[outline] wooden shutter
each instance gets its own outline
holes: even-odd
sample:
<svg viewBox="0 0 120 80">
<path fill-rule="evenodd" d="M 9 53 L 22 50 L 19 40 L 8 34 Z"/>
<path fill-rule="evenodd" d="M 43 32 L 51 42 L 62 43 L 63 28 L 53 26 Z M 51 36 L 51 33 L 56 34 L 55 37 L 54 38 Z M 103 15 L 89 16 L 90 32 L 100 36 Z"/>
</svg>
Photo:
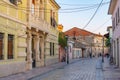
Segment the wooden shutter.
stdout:
<svg viewBox="0 0 120 80">
<path fill-rule="evenodd" d="M 4 34 L 0 33 L 0 60 L 3 59 L 3 35 Z"/>
<path fill-rule="evenodd" d="M 12 59 L 13 57 L 13 36 L 12 35 L 8 35 L 8 59 Z"/>
</svg>

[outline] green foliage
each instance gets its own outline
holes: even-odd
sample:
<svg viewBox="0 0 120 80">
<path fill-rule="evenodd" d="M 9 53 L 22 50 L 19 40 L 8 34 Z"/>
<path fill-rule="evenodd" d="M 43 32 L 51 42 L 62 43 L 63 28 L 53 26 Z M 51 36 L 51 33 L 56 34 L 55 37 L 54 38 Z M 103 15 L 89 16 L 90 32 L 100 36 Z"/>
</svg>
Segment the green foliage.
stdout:
<svg viewBox="0 0 120 80">
<path fill-rule="evenodd" d="M 108 48 L 110 45 L 110 38 L 107 38 L 105 44 Z"/>
<path fill-rule="evenodd" d="M 66 45 L 67 47 L 67 42 L 65 36 L 63 32 L 60 32 L 59 35 L 59 40 L 58 38 L 59 45 L 61 45 L 64 49 Z"/>
</svg>

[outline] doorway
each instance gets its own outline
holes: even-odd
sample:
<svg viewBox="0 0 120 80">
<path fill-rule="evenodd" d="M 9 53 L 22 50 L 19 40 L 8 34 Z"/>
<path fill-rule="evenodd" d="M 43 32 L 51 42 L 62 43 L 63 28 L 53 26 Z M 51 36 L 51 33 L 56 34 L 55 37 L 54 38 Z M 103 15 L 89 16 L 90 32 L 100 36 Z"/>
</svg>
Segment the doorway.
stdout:
<svg viewBox="0 0 120 80">
<path fill-rule="evenodd" d="M 119 67 L 119 39 L 117 39 L 117 64 Z"/>
<path fill-rule="evenodd" d="M 35 50 L 35 42 L 34 35 L 32 35 L 32 45 L 31 43 L 32 49 L 32 68 L 35 68 L 36 66 L 36 61 L 35 57 L 36 59 Z"/>
</svg>

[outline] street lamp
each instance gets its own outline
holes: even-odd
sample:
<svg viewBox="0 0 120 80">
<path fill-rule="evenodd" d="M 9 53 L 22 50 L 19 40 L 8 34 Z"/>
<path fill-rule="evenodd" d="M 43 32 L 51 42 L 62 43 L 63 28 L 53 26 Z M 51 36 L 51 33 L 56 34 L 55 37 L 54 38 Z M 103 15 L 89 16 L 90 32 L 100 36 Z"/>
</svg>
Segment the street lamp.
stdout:
<svg viewBox="0 0 120 80">
<path fill-rule="evenodd" d="M 67 56 L 66 55 L 67 60 L 67 64 L 69 64 L 69 58 L 68 47 L 68 40 L 69 36 L 67 35 L 65 36 L 67 44 L 66 48 Z"/>
</svg>

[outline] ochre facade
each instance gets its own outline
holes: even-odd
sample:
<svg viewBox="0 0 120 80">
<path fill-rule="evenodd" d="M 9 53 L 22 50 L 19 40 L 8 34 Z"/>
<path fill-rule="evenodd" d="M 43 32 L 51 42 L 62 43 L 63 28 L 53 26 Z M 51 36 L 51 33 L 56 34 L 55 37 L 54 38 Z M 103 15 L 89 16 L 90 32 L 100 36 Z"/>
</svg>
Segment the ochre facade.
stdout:
<svg viewBox="0 0 120 80">
<path fill-rule="evenodd" d="M 60 7 L 59 6 L 54 0 L 0 0 L 0 44 L 0 77 L 5 76 L 12 74 L 13 74 L 26 71 L 26 70 L 30 70 L 34 68 L 49 65 L 58 62 L 58 33 L 57 29 L 58 17 L 58 11 Z"/>
<path fill-rule="evenodd" d="M 19 5 L 16 3 L 11 2 L 8 0 L 0 0 L 0 52 L 1 50 L 0 57 L 0 77 L 3 76 L 9 75 L 10 74 L 14 74 L 20 72 L 22 72 L 26 70 L 26 46 L 27 48 L 26 39 L 26 24 L 27 20 L 26 15 L 26 10 L 23 10 L 19 8 L 23 6 L 26 7 L 26 5 L 28 3 L 23 0 L 24 1 L 23 4 L 19 4 Z M 19 3 L 21 3 L 20 1 Z"/>
</svg>

